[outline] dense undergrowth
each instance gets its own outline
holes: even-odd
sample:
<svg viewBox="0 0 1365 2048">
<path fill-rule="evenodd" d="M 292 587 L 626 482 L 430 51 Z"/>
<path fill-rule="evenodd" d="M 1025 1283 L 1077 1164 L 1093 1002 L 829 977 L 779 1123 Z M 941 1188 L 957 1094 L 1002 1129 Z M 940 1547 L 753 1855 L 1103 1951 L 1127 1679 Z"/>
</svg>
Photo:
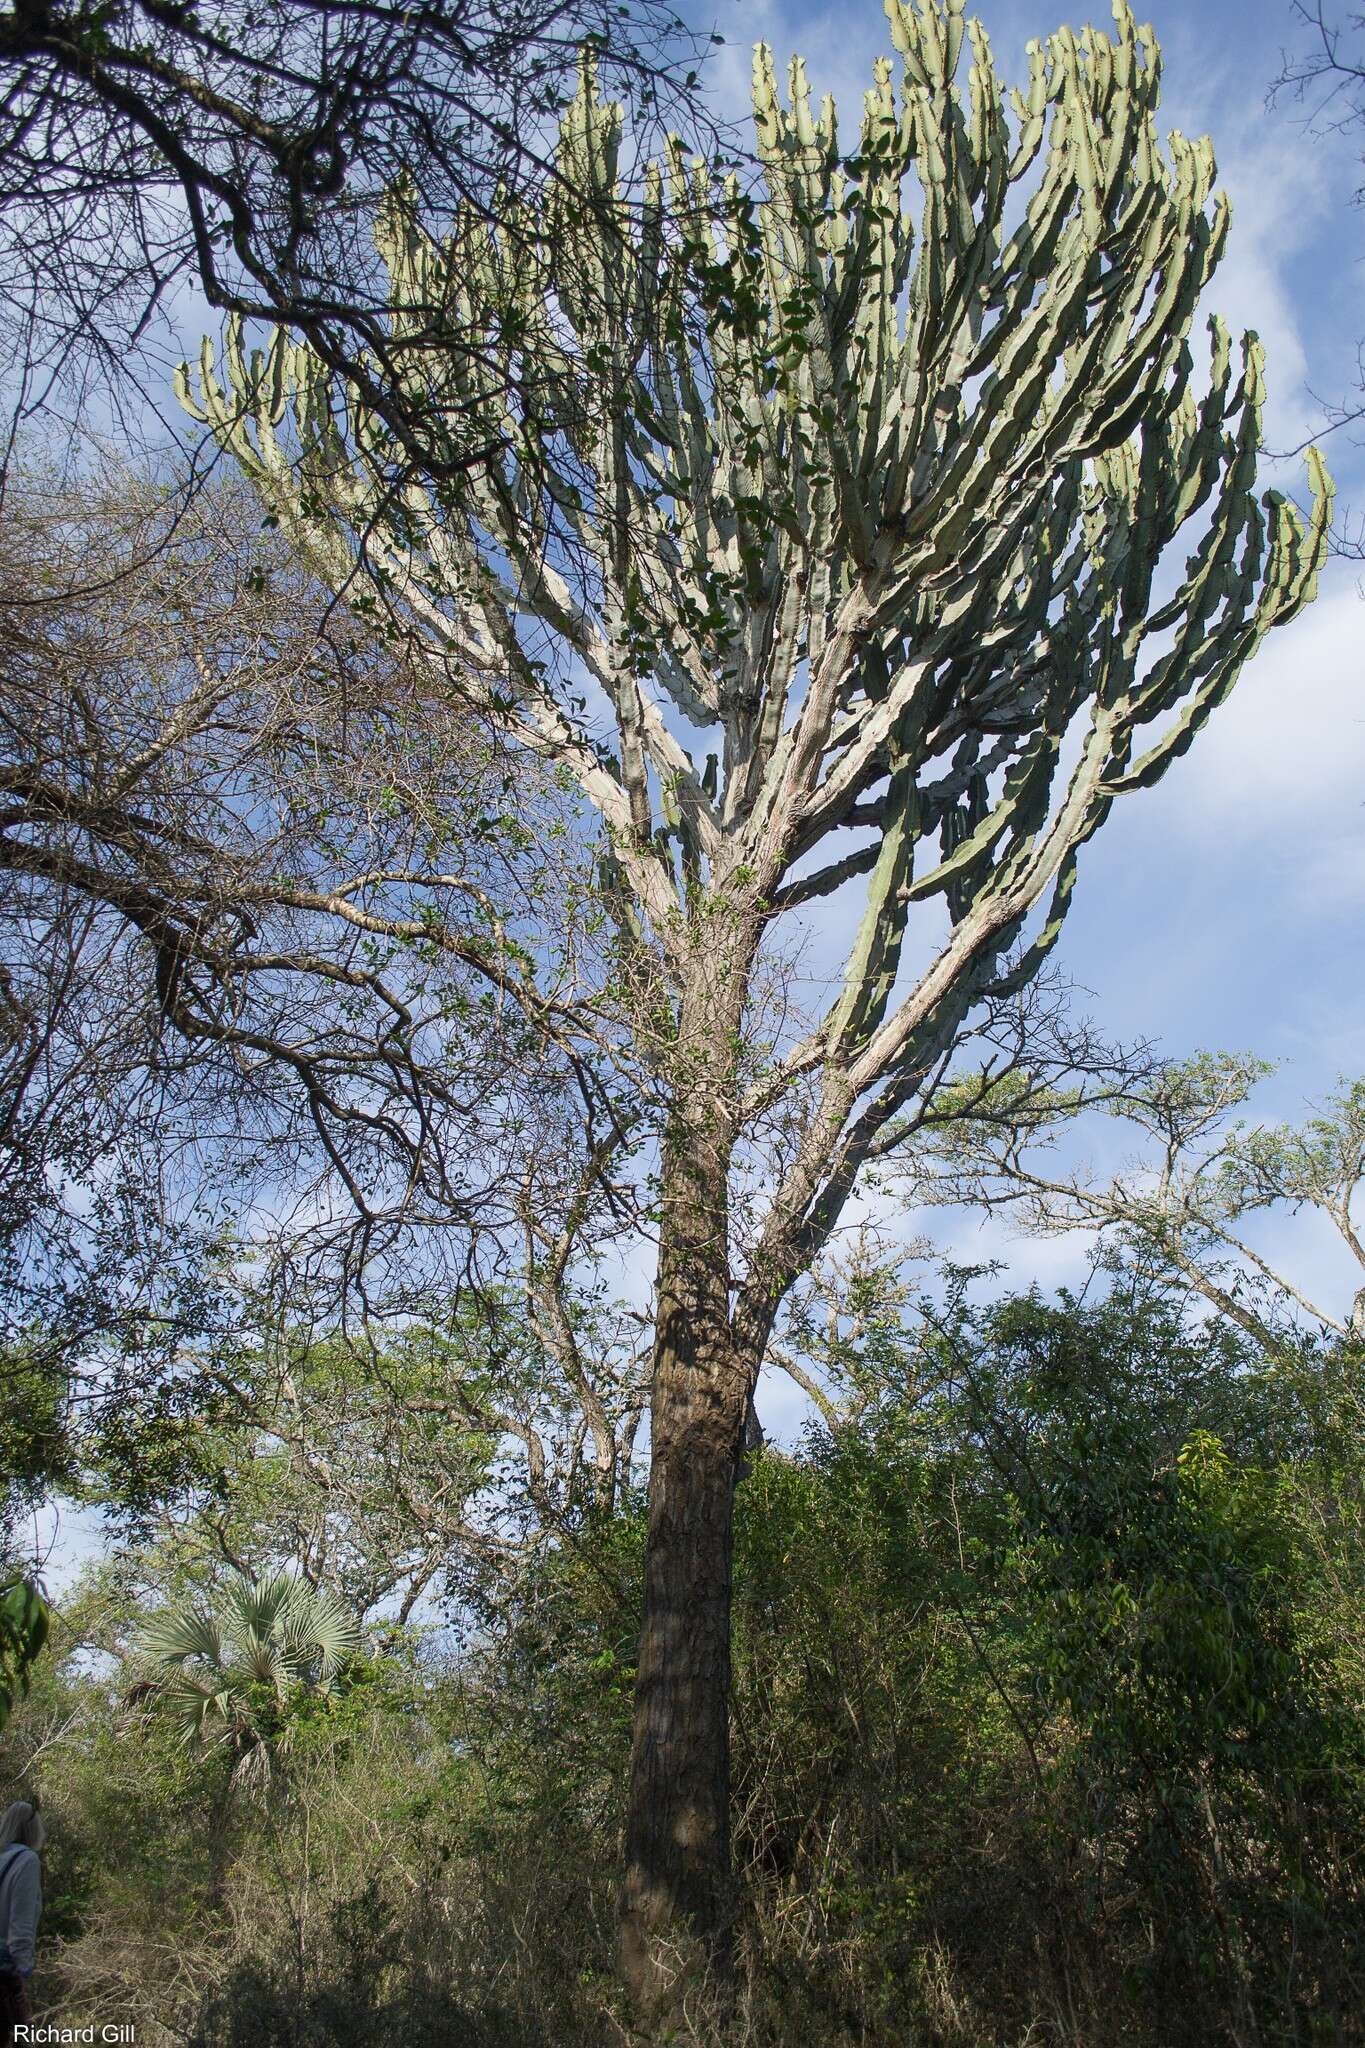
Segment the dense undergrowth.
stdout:
<svg viewBox="0 0 1365 2048">
<path fill-rule="evenodd" d="M 1014 2048 L 1028 2044 L 1311 2044 L 1365 2039 L 1365 1539 L 1360 1355 L 1306 1350 L 1300 1364 L 1265 1366 L 1223 1329 L 1189 1325 L 1163 1301 L 1117 1294 L 1096 1308 L 1018 1300 L 946 1323 L 901 1371 L 866 1374 L 835 1424 L 812 1429 L 796 1454 L 758 1453 L 740 1489 L 733 1727 L 743 1978 L 725 2038 L 738 2043 Z M 398 1630 L 328 1698 L 302 1705 L 264 1780 L 233 1781 L 231 1747 L 193 1745 L 108 1656 L 49 1663 L 4 1738 L 6 1774 L 40 1786 L 51 1826 L 42 2005 L 68 2025 L 134 2021 L 140 2048 L 322 2048 L 400 2039 L 413 2048 L 590 2048 L 627 2037 L 612 1973 L 614 1895 L 628 1731 L 640 1502 L 546 1550 L 509 1599 L 469 1579 L 459 1627 Z M 129 1571 L 104 1567 L 65 1614 L 85 1640 L 113 1642 L 133 1621 Z M 702 1985 L 682 2040 L 718 2038 Z"/>
</svg>

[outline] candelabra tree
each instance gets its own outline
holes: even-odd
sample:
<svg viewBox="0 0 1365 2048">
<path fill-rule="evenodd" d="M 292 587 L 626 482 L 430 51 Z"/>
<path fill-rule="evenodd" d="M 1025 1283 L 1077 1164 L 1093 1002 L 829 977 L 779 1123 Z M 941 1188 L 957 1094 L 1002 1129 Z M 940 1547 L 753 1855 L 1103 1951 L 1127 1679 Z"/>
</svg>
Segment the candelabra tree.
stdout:
<svg viewBox="0 0 1365 2048">
<path fill-rule="evenodd" d="M 560 172 L 540 204 L 541 273 L 517 261 L 532 220 L 466 221 L 437 243 L 400 186 L 377 224 L 397 309 L 420 302 L 481 349 L 438 352 L 394 316 L 393 354 L 434 417 L 484 406 L 491 460 L 464 502 L 433 479 L 392 489 L 384 421 L 286 333 L 250 353 L 238 329 L 180 390 L 339 589 L 353 590 L 360 561 L 414 648 L 516 745 L 573 778 L 601 847 L 598 871 L 642 1084 L 661 1108 L 649 1525 L 626 1850 L 625 1967 L 646 1994 L 692 1934 L 724 1968 L 733 1920 L 728 1824 L 727 1688 L 732 1504 L 751 1394 L 783 1298 L 832 1233 L 863 1169 L 901 1147 L 932 1113 L 936 1081 L 974 1011 L 1025 989 L 1058 938 L 1086 843 L 1120 795 L 1151 785 L 1190 746 L 1266 633 L 1308 602 L 1326 546 L 1331 486 L 1313 455 L 1311 513 L 1255 486 L 1264 392 L 1261 345 L 1212 323 L 1208 369 L 1197 372 L 1192 323 L 1229 229 L 1209 142 L 1157 138 L 1159 49 L 1121 3 L 1113 35 L 1065 30 L 1029 47 L 1028 83 L 1007 95 L 985 34 L 956 0 L 887 1 L 899 63 L 879 61 L 851 154 L 795 61 L 784 97 L 765 46 L 754 59 L 755 190 L 671 146 L 634 184 L 623 171 L 621 112 L 598 98 L 590 64 L 561 128 Z M 828 1002 L 787 1029 L 757 1020 L 765 964 L 795 928 L 844 953 Z M 756 1148 L 769 1139 L 760 1205 L 751 1204 Z M 1183 530 L 1187 558 L 1161 568 Z"/>
</svg>

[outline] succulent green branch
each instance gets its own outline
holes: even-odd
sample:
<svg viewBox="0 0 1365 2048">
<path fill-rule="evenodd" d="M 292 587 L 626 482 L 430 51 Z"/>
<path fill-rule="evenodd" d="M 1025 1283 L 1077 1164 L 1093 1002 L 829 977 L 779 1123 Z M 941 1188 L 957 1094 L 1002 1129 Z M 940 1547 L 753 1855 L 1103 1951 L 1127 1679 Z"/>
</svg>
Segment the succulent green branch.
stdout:
<svg viewBox="0 0 1365 2048">
<path fill-rule="evenodd" d="M 521 744 L 569 769 L 605 826 L 617 916 L 686 980 L 689 930 L 719 897 L 771 922 L 830 889 L 863 888 L 839 991 L 767 1091 L 817 1067 L 832 1076 L 821 1177 L 851 1102 L 885 1085 L 896 1103 L 977 994 L 1037 970 L 1062 929 L 1084 846 L 1119 795 L 1151 784 L 1188 748 L 1266 635 L 1310 601 L 1326 551 L 1333 487 L 1316 452 L 1309 456 L 1310 514 L 1255 486 L 1265 394 L 1261 345 L 1247 336 L 1238 374 L 1227 330 L 1212 320 L 1207 372 L 1196 371 L 1195 313 L 1224 249 L 1230 219 L 1208 140 L 1159 139 L 1160 51 L 1121 0 L 1110 32 L 1063 30 L 1028 49 L 1028 82 L 1007 94 L 987 36 L 957 0 L 887 0 L 894 60 L 878 62 L 851 149 L 795 60 L 782 87 L 768 47 L 755 51 L 752 101 L 761 183 L 752 195 L 673 142 L 633 183 L 622 172 L 622 111 L 601 100 L 587 59 L 538 216 L 509 202 L 505 226 L 461 216 L 438 241 L 403 188 L 390 194 L 376 237 L 394 281 L 394 350 L 407 401 L 457 411 L 496 454 L 462 491 L 415 476 L 396 487 L 384 426 L 307 351 L 280 334 L 260 353 L 230 329 L 221 373 L 209 348 L 178 390 L 340 589 L 363 557 L 419 651 Z M 935 900 L 947 907 L 949 938 L 918 980 L 902 971 L 911 910 Z M 1157 596 L 1157 571 L 1183 532 L 1185 572 Z M 549 637 L 559 666 L 530 659 L 527 624 Z M 791 871 L 818 848 L 815 879 Z"/>
</svg>

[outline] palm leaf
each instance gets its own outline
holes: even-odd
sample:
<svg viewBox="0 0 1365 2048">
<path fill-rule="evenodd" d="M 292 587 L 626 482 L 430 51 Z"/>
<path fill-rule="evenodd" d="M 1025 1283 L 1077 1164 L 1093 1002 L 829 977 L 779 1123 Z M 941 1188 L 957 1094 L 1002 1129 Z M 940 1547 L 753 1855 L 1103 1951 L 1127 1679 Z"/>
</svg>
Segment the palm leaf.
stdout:
<svg viewBox="0 0 1365 2048">
<path fill-rule="evenodd" d="M 336 1595 L 282 1569 L 252 1579 L 242 1576 L 228 1587 L 212 1614 L 186 1604 L 169 1607 L 149 1620 L 139 1640 L 139 1649 L 163 1674 L 151 1688 L 181 1723 L 187 1739 L 211 1740 L 215 1733 L 254 1749 L 285 1738 L 287 1730 L 263 1731 L 248 1693 L 253 1685 L 268 1685 L 284 1707 L 292 1685 L 329 1687 L 344 1663 L 362 1648 L 364 1639 L 359 1622 Z M 268 1763 L 248 1766 L 245 1757 L 237 1772 L 249 1776 L 258 1768 L 268 1772 Z"/>
<path fill-rule="evenodd" d="M 143 1629 L 138 1646 L 142 1653 L 155 1663 L 162 1665 L 178 1664 L 191 1657 L 197 1657 L 216 1666 L 223 1663 L 223 1633 L 217 1618 L 188 1606 L 168 1608 L 153 1616 Z"/>
<path fill-rule="evenodd" d="M 325 1589 L 312 1587 L 301 1581 L 295 1581 L 295 1588 L 283 1617 L 282 1647 L 290 1658 L 299 1657 L 310 1663 L 317 1658 L 323 1679 L 332 1678 L 346 1660 L 358 1652 L 363 1644 L 363 1633 L 354 1616 L 337 1597 Z"/>
</svg>

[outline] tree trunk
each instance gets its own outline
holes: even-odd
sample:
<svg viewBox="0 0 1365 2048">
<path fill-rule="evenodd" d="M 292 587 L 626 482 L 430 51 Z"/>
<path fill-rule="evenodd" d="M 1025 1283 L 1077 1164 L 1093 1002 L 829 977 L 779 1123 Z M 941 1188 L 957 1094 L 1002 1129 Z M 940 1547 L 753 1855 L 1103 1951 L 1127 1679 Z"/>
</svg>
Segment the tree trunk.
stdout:
<svg viewBox="0 0 1365 2048">
<path fill-rule="evenodd" d="M 644 2011 L 667 1999 L 680 1977 L 702 1965 L 724 1984 L 732 1969 L 735 1908 L 730 1847 L 728 1730 L 733 1504 L 751 1386 L 749 1365 L 735 1353 L 730 1322 L 726 1187 L 730 1144 L 728 1128 L 699 1124 L 694 1109 L 677 1113 L 665 1147 L 656 1337 L 653 1370 L 651 1469 L 642 1620 L 627 1814 L 622 1963 L 628 1989 Z"/>
</svg>

